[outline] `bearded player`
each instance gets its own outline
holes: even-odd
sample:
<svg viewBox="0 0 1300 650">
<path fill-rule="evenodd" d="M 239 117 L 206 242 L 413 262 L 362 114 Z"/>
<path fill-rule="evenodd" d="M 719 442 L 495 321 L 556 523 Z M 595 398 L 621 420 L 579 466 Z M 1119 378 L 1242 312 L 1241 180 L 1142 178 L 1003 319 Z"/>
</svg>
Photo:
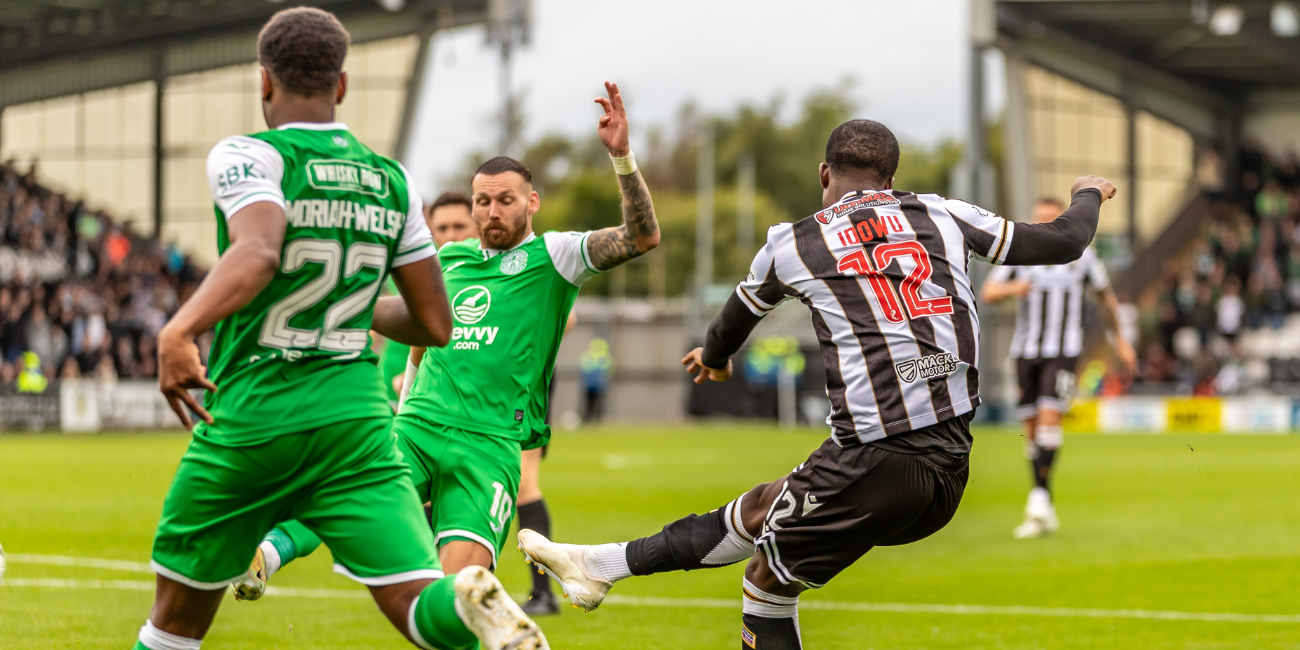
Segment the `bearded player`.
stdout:
<svg viewBox="0 0 1300 650">
<path fill-rule="evenodd" d="M 532 233 L 532 216 L 542 207 L 527 167 L 512 158 L 496 157 L 483 163 L 472 178 L 473 215 L 480 238 L 449 244 L 438 251 L 454 320 L 449 346 L 427 349 L 394 425 L 401 454 L 414 475 L 416 492 L 431 505 L 431 522 L 444 570 L 454 572 L 465 567 L 494 567 L 508 536 L 520 487 L 521 451 L 539 448 L 549 440 L 548 393 L 556 353 L 579 288 L 590 278 L 647 253 L 659 244 L 659 231 L 650 195 L 629 148 L 626 112 L 617 85 L 606 82 L 608 97 L 595 100 L 604 110 L 597 131 L 611 158 L 622 195 L 623 225 L 593 231 Z M 319 541 L 295 539 L 292 525 L 282 525 L 271 532 L 261 546 L 266 579 L 283 565 L 314 550 Z M 247 598 L 259 596 L 266 586 L 255 565 L 238 589 Z"/>
<path fill-rule="evenodd" d="M 966 264 L 971 255 L 998 264 L 1059 264 L 1079 258 L 1095 233 L 1101 203 L 1116 192 L 1112 183 L 1092 176 L 1075 181 L 1072 205 L 1051 224 L 1015 224 L 965 202 L 892 190 L 900 151 L 894 135 L 878 122 L 852 119 L 831 132 L 820 174 L 824 210 L 794 223 L 773 226 L 748 275 L 710 326 L 704 347 L 691 351 L 683 361 L 698 383 L 730 379 L 730 359 L 764 315 L 789 298 L 809 306 L 827 372 L 830 438 L 789 475 L 756 487 L 715 511 L 669 523 L 660 533 L 626 543 L 583 546 L 554 543 L 528 529 L 518 533 L 522 550 L 562 584 L 572 604 L 590 610 L 599 605 L 614 582 L 631 576 L 720 566 L 748 560 L 743 586 L 742 649 L 793 650 L 801 647 L 797 606 L 801 592 L 823 586 L 875 546 L 907 545 L 934 534 L 952 519 L 965 489 L 972 438 L 968 426 L 978 404 L 978 319 Z"/>
<path fill-rule="evenodd" d="M 227 586 L 243 576 L 266 531 L 288 514 L 332 547 L 337 571 L 367 586 L 383 614 L 415 645 L 431 648 L 547 648 L 546 640 L 488 571 L 474 566 L 445 579 L 413 485 L 390 434 L 392 418 L 367 332 L 371 329 L 406 344 L 445 346 L 452 329 L 442 276 L 419 199 L 402 165 L 371 151 L 333 118 L 348 86 L 343 67 L 351 36 L 332 14 L 313 8 L 295 8 L 276 13 L 259 33 L 263 110 L 269 131 L 222 140 L 208 157 L 208 172 L 215 201 L 220 260 L 159 336 L 160 388 L 185 426 L 191 426 L 186 407 L 202 417 L 167 494 L 151 552 L 157 583 L 155 603 L 134 647 L 138 650 L 199 650 Z M 193 339 L 215 325 L 209 380 Z M 379 285 L 390 272 L 403 296 L 377 300 Z M 186 390 L 208 389 L 202 407 Z"/>
</svg>

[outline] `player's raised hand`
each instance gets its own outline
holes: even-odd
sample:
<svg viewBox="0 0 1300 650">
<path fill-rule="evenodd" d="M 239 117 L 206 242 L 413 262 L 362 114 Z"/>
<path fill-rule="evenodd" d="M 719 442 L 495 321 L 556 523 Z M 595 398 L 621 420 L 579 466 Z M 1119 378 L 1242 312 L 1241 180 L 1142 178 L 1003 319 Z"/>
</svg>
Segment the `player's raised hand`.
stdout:
<svg viewBox="0 0 1300 650">
<path fill-rule="evenodd" d="M 609 98 L 599 97 L 594 100 L 604 109 L 604 115 L 600 118 L 598 126 L 598 135 L 610 154 L 615 157 L 624 157 L 630 153 L 630 147 L 628 131 L 628 122 L 622 98 L 616 83 L 604 82 Z"/>
<path fill-rule="evenodd" d="M 1100 190 L 1102 202 L 1115 196 L 1117 189 L 1114 184 L 1102 177 L 1093 175 L 1086 176 L 1077 178 L 1071 189 L 1071 196 L 1083 189 L 1094 188 Z"/>
<path fill-rule="evenodd" d="M 715 369 L 704 365 L 702 361 L 703 347 L 696 347 L 681 360 L 688 374 L 696 375 L 693 380 L 697 384 L 703 384 L 710 379 L 719 382 L 726 381 L 731 378 L 733 370 L 732 362 L 728 360 L 725 369 Z"/>
<path fill-rule="evenodd" d="M 194 388 L 202 388 L 215 392 L 218 387 L 206 378 L 206 369 L 201 365 L 199 350 L 193 340 L 168 329 L 164 328 L 159 337 L 158 368 L 160 390 L 186 429 L 192 429 L 193 423 L 183 406 L 187 406 L 209 424 L 213 424 L 213 418 L 194 398 L 187 390 Z"/>
</svg>

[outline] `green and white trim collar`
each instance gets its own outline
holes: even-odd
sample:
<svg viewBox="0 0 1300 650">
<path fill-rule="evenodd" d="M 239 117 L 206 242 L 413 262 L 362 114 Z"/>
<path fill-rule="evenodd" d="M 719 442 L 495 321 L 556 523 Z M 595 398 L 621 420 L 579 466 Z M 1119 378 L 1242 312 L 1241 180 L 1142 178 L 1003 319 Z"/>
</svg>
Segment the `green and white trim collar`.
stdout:
<svg viewBox="0 0 1300 650">
<path fill-rule="evenodd" d="M 530 232 L 528 236 L 523 239 L 520 243 L 510 249 L 504 250 L 499 249 L 483 248 L 480 241 L 480 248 L 484 255 L 485 260 L 519 248 L 524 246 L 537 238 L 535 233 Z"/>
<path fill-rule="evenodd" d="M 337 130 L 348 131 L 349 129 L 346 124 L 339 122 L 328 122 L 324 123 L 310 122 L 289 122 L 276 127 L 276 130 L 299 129 L 305 130 L 328 131 L 335 131 Z"/>
</svg>

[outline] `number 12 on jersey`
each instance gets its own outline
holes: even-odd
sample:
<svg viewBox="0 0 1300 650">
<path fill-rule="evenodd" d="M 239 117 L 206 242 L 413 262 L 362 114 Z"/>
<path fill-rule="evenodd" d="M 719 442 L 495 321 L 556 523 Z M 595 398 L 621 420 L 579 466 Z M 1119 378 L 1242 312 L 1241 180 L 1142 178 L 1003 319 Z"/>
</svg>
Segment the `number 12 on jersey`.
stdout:
<svg viewBox="0 0 1300 650">
<path fill-rule="evenodd" d="M 920 287 L 931 278 L 933 268 L 929 254 L 917 240 L 875 245 L 869 253 L 866 249 L 859 248 L 839 259 L 836 270 L 845 275 L 865 275 L 883 311 L 886 321 L 893 323 L 901 323 L 908 319 L 926 318 L 954 313 L 951 296 L 925 298 L 920 295 Z M 897 260 L 901 271 L 905 269 L 903 260 L 911 260 L 912 269 L 901 282 L 900 289 L 906 309 L 906 319 L 892 284 L 883 272 Z"/>
</svg>

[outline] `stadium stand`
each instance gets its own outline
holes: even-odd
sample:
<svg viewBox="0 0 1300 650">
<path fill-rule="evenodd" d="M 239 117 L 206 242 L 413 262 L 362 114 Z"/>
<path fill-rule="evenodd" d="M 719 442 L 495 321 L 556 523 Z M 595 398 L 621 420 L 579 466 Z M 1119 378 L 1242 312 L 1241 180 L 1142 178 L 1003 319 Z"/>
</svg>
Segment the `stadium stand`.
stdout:
<svg viewBox="0 0 1300 650">
<path fill-rule="evenodd" d="M 1225 178 L 1228 166 L 1215 149 L 1206 146 L 1199 155 L 1195 179 L 1210 202 L 1209 218 L 1204 221 L 1200 234 L 1183 253 L 1167 260 L 1157 280 L 1138 297 L 1136 306 L 1125 299 L 1126 327 L 1139 344 L 1140 362 L 1132 392 L 1167 392 L 1171 382 L 1178 393 L 1199 395 L 1240 394 L 1266 387 L 1278 393 L 1300 386 L 1300 272 L 1300 156 L 1293 152 L 1276 156 L 1261 145 L 1243 145 L 1237 161 L 1238 177 Z M 1104 393 L 1126 393 L 1125 379 L 1112 377 Z"/>
<path fill-rule="evenodd" d="M 88 210 L 83 202 L 39 184 L 35 163 L 25 174 L 10 161 L 0 167 L 0 391 L 42 392 L 56 378 L 94 377 L 105 380 L 156 377 L 156 334 L 197 285 L 204 272 L 176 247 L 136 232 L 131 221 L 118 222 L 105 213 Z"/>
</svg>

